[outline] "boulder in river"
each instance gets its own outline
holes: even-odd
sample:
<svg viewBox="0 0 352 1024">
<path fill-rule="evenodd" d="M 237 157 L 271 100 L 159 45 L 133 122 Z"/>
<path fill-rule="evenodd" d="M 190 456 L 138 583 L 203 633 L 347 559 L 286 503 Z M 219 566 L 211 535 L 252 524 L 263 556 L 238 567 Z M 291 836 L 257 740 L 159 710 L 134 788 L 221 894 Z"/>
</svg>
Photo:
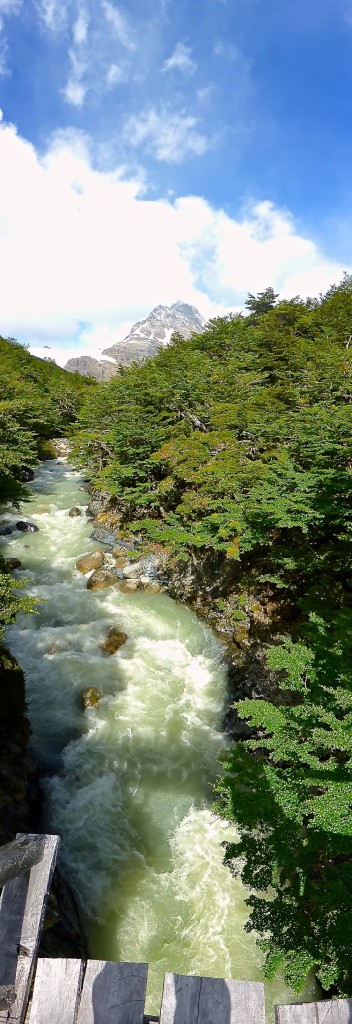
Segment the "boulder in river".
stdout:
<svg viewBox="0 0 352 1024">
<path fill-rule="evenodd" d="M 29 482 L 34 480 L 34 476 L 35 476 L 33 469 L 29 467 L 23 467 L 21 471 L 21 475 L 20 476 L 21 482 Z"/>
<path fill-rule="evenodd" d="M 38 532 L 39 528 L 35 525 L 26 521 L 18 521 L 16 524 L 16 529 L 22 532 Z"/>
<path fill-rule="evenodd" d="M 114 562 L 117 568 L 122 569 L 127 565 L 127 560 L 126 556 L 117 556 L 119 557 L 115 557 Z"/>
<path fill-rule="evenodd" d="M 84 554 L 77 559 L 76 563 L 76 567 L 80 572 L 84 574 L 92 570 L 100 569 L 104 562 L 104 553 L 99 549 L 95 550 L 95 551 Z"/>
<path fill-rule="evenodd" d="M 83 692 L 82 697 L 82 702 L 83 708 L 96 707 L 100 700 L 101 696 L 98 691 L 95 687 L 89 687 Z"/>
<path fill-rule="evenodd" d="M 80 517 L 82 514 L 81 510 L 77 507 L 72 507 L 69 511 L 69 517 L 73 518 L 76 517 Z"/>
<path fill-rule="evenodd" d="M 113 655 L 128 641 L 128 635 L 116 626 L 112 626 L 103 642 L 99 645 L 101 650 L 108 655 Z"/>
<path fill-rule="evenodd" d="M 133 593 L 140 589 L 140 581 L 136 579 L 125 579 L 120 586 L 120 591 L 125 594 Z"/>
<path fill-rule="evenodd" d="M 87 589 L 92 590 L 106 589 L 117 584 L 118 582 L 118 578 L 115 572 L 111 569 L 103 569 L 99 568 L 94 571 L 87 581 Z"/>
<path fill-rule="evenodd" d="M 5 572 L 11 572 L 22 567 L 22 563 L 19 559 L 15 558 L 9 558 L 5 560 Z"/>
<path fill-rule="evenodd" d="M 137 578 L 143 574 L 143 570 L 140 561 L 135 563 L 130 563 L 124 567 L 123 572 L 124 577 L 129 578 Z"/>
</svg>

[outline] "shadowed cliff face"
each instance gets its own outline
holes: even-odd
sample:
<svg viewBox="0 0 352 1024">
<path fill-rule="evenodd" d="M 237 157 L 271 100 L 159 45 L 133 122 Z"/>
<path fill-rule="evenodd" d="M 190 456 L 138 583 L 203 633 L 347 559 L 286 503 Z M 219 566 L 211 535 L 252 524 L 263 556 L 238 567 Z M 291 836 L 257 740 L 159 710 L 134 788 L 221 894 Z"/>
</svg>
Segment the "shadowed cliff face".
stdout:
<svg viewBox="0 0 352 1024">
<path fill-rule="evenodd" d="M 0 647 L 0 845 L 14 838 L 16 832 L 33 830 L 40 808 L 40 796 L 38 776 L 38 769 L 35 763 L 28 755 L 27 748 L 31 735 L 30 725 L 26 713 L 24 673 L 16 660 L 4 647 Z"/>
</svg>

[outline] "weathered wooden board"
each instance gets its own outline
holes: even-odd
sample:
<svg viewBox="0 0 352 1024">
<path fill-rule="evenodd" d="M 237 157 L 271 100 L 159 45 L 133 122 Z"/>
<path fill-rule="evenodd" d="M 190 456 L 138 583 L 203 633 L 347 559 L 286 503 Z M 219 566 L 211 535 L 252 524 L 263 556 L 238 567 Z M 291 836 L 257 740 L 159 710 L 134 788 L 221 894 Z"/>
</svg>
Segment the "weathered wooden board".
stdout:
<svg viewBox="0 0 352 1024">
<path fill-rule="evenodd" d="M 28 1015 L 28 1024 L 75 1024 L 83 970 L 83 965 L 80 960 L 70 959 L 38 959 L 31 1005 Z"/>
<path fill-rule="evenodd" d="M 77 1016 L 77 1024 L 143 1024 L 143 1019 L 145 1000 L 148 968 L 148 964 L 116 963 L 100 961 L 88 961 L 84 979 L 82 993 Z"/>
<path fill-rule="evenodd" d="M 276 1007 L 276 1024 L 352 1024 L 352 1000 L 342 1000 L 329 1000 L 312 1003 L 294 1004 Z"/>
<path fill-rule="evenodd" d="M 31 836 L 25 835 L 15 839 L 14 841 L 1 847 L 0 852 L 0 888 L 20 874 L 28 870 L 35 864 L 41 860 L 44 849 L 44 836 Z"/>
<path fill-rule="evenodd" d="M 229 980 L 183 976 L 171 974 L 165 974 L 160 1019 L 160 1024 L 265 1024 L 264 986 L 260 983 L 246 983 Z"/>
<path fill-rule="evenodd" d="M 10 1011 L 0 1009 L 0 1024 L 10 1021 L 22 1024 L 25 1016 L 29 990 L 34 968 L 51 880 L 56 860 L 59 841 L 57 836 L 46 835 L 44 839 L 42 859 L 29 870 L 4 886 L 0 904 L 0 985 L 15 985 L 16 996 Z M 36 839 L 40 837 L 31 836 Z"/>
</svg>

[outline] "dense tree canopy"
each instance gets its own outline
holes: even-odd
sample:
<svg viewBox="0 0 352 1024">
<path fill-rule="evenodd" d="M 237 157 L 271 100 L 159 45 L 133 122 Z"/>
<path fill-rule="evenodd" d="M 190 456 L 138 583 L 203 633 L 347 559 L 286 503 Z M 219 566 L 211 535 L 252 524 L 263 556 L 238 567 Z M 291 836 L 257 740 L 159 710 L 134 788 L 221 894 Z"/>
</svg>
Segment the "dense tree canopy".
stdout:
<svg viewBox="0 0 352 1024">
<path fill-rule="evenodd" d="M 315 965 L 324 988 L 352 996 L 352 693 L 350 664 L 352 581 L 350 562 L 352 478 L 351 414 L 352 408 L 352 279 L 347 277 L 320 299 L 278 301 L 272 289 L 247 299 L 248 316 L 237 315 L 211 320 L 203 333 L 186 342 L 178 337 L 150 363 L 121 370 L 112 381 L 97 388 L 94 399 L 83 407 L 76 442 L 77 456 L 91 465 L 99 486 L 120 501 L 127 523 L 181 558 L 212 552 L 233 570 L 236 592 L 230 598 L 235 637 L 250 596 L 260 602 L 268 593 L 282 620 L 281 636 L 274 632 L 265 657 L 275 682 L 272 699 L 246 700 L 237 709 L 251 726 L 250 738 L 241 740 L 226 754 L 219 796 L 221 809 L 238 823 L 240 845 L 227 849 L 228 860 L 252 889 L 250 925 L 258 931 L 266 950 L 268 973 L 282 963 L 289 981 L 299 988 L 309 968 Z M 229 614 L 228 594 L 218 604 Z"/>
</svg>

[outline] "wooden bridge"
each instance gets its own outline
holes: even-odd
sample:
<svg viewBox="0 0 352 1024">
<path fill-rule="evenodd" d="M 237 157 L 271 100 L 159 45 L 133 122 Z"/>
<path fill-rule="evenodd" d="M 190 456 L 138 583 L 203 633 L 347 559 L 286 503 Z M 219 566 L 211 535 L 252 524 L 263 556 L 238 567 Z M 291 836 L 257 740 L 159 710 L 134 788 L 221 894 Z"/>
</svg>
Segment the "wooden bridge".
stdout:
<svg viewBox="0 0 352 1024">
<path fill-rule="evenodd" d="M 14 843 L 0 849 L 0 884 L 3 888 L 0 904 L 0 1024 L 149 1024 L 153 1021 L 163 1024 L 265 1024 L 264 988 L 262 984 L 170 974 L 165 975 L 159 1018 L 145 1015 L 145 1001 L 148 964 L 118 963 L 91 960 L 38 958 L 38 947 L 59 844 L 58 836 L 19 835 Z M 276 1007 L 276 1024 L 352 1024 L 352 1000 L 326 1001 Z"/>
</svg>

